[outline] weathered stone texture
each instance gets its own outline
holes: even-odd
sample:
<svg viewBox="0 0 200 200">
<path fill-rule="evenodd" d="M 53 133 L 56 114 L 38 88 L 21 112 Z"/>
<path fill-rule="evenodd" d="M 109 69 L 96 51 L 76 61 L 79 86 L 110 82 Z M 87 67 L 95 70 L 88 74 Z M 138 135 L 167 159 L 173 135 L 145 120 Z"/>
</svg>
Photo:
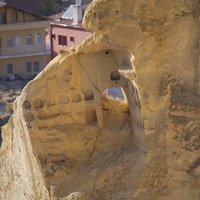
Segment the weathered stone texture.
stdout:
<svg viewBox="0 0 200 200">
<path fill-rule="evenodd" d="M 199 107 L 200 103 L 199 84 L 200 71 L 199 62 L 199 2 L 195 0 L 146 0 L 142 1 L 130 0 L 93 0 L 86 13 L 83 24 L 86 28 L 94 33 L 80 45 L 61 52 L 34 80 L 29 83 L 15 103 L 15 113 L 3 130 L 3 142 L 0 153 L 0 199 L 79 199 L 83 200 L 112 199 L 149 200 L 200 199 L 200 144 L 200 116 Z M 122 101 L 111 98 L 105 93 L 105 88 L 121 87 L 127 99 Z"/>
</svg>

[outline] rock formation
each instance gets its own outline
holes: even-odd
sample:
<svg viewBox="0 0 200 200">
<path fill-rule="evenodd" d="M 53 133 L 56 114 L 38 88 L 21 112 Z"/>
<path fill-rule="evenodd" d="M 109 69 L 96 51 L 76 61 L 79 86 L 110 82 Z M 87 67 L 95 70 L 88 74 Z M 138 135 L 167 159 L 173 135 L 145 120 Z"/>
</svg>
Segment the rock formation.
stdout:
<svg viewBox="0 0 200 200">
<path fill-rule="evenodd" d="M 0 199 L 60 199 L 67 200 L 78 199 L 82 200 L 113 199 L 145 200 L 200 199 L 200 143 L 200 114 L 199 105 L 200 101 L 199 42 L 199 2 L 195 0 L 146 0 L 142 1 L 130 0 L 93 0 L 87 11 L 83 23 L 86 29 L 95 32 L 80 45 L 63 51 L 32 81 L 25 88 L 14 104 L 15 111 L 8 124 L 3 127 L 3 141 L 0 151 Z M 106 90 L 110 88 L 121 88 L 124 99 L 111 98 Z"/>
</svg>

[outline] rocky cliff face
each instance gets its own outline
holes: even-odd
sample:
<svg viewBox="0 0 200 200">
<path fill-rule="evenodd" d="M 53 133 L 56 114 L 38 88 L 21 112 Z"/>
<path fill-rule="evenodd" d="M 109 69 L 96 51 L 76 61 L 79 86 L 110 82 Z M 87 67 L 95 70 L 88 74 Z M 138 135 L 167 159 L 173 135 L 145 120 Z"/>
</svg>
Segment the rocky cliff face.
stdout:
<svg viewBox="0 0 200 200">
<path fill-rule="evenodd" d="M 95 33 L 80 45 L 62 52 L 32 81 L 26 86 L 21 95 L 15 102 L 15 111 L 9 122 L 3 129 L 3 141 L 0 153 L 0 177 L 1 181 L 0 190 L 1 199 L 95 199 L 128 199 L 132 200 L 157 199 L 169 200 L 174 199 L 199 199 L 200 169 L 200 136 L 200 118 L 199 105 L 200 101 L 199 66 L 199 1 L 171 0 L 146 0 L 142 1 L 126 0 L 93 0 L 87 11 L 84 21 L 84 26 Z M 123 92 L 124 100 L 117 97 L 111 97 L 107 91 L 112 88 L 117 88 Z"/>
</svg>

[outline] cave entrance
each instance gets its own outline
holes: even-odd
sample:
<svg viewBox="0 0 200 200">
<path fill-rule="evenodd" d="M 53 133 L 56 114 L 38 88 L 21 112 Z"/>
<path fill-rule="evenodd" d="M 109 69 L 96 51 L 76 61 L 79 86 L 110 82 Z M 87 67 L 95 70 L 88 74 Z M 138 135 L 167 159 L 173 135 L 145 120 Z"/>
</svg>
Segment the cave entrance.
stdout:
<svg viewBox="0 0 200 200">
<path fill-rule="evenodd" d="M 110 128 L 116 130 L 121 130 L 129 124 L 130 116 L 129 118 L 130 114 L 129 107 L 126 95 L 124 91 L 121 87 L 117 88 L 108 88 L 103 91 L 102 96 L 101 102 L 103 115 L 104 124 L 105 124 L 107 128 Z"/>
<path fill-rule="evenodd" d="M 89 106 L 85 111 L 85 120 L 87 124 L 96 124 L 97 122 L 97 116 L 95 108 L 93 106 Z"/>
</svg>

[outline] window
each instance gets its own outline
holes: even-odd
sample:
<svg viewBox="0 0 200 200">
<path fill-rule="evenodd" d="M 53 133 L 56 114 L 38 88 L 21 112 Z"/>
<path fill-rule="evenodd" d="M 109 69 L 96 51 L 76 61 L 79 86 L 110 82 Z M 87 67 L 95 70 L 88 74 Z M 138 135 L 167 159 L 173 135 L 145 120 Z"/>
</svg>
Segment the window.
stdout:
<svg viewBox="0 0 200 200">
<path fill-rule="evenodd" d="M 32 67 L 31 62 L 27 62 L 26 65 L 26 72 L 31 72 L 32 71 Z"/>
<path fill-rule="evenodd" d="M 26 39 L 26 45 L 32 45 L 32 35 L 31 34 L 27 34 Z"/>
<path fill-rule="evenodd" d="M 81 97 L 80 94 L 75 94 L 72 99 L 72 102 L 80 102 L 81 101 Z"/>
<path fill-rule="evenodd" d="M 58 36 L 58 44 L 63 46 L 67 46 L 67 36 L 59 35 Z"/>
<path fill-rule="evenodd" d="M 42 44 L 41 35 L 42 34 L 39 33 L 35 34 L 35 44 L 37 45 L 41 45 Z"/>
<path fill-rule="evenodd" d="M 13 11 L 12 14 L 12 22 L 17 22 L 18 20 L 18 15 L 17 11 Z"/>
<path fill-rule="evenodd" d="M 75 40 L 73 36 L 70 36 L 70 42 L 75 42 Z"/>
<path fill-rule="evenodd" d="M 13 45 L 13 37 L 12 36 L 8 36 L 7 39 L 7 47 L 12 47 Z"/>
<path fill-rule="evenodd" d="M 67 36 L 63 36 L 63 46 L 67 46 Z"/>
<path fill-rule="evenodd" d="M 2 12 L 0 14 L 0 24 L 5 24 L 5 14 L 6 13 Z"/>
<path fill-rule="evenodd" d="M 97 116 L 95 108 L 92 106 L 90 107 L 88 107 L 85 111 L 85 119 L 87 124 L 97 123 Z"/>
<path fill-rule="evenodd" d="M 110 76 L 111 80 L 114 81 L 120 80 L 120 75 L 118 71 L 113 71 Z"/>
<path fill-rule="evenodd" d="M 34 71 L 37 72 L 39 71 L 39 63 L 40 62 L 36 61 L 34 63 Z"/>
<path fill-rule="evenodd" d="M 85 93 L 85 100 L 93 100 L 94 99 L 94 95 L 92 90 L 87 90 Z"/>
<path fill-rule="evenodd" d="M 22 46 L 22 36 L 18 34 L 17 36 L 16 34 L 16 45 L 17 47 Z"/>
<path fill-rule="evenodd" d="M 7 74 L 12 74 L 13 72 L 13 65 L 11 64 L 7 64 Z"/>
<path fill-rule="evenodd" d="M 58 44 L 61 45 L 62 45 L 62 35 L 58 35 Z"/>
<path fill-rule="evenodd" d="M 52 34 L 51 37 L 53 39 L 55 39 L 55 34 Z"/>
</svg>

